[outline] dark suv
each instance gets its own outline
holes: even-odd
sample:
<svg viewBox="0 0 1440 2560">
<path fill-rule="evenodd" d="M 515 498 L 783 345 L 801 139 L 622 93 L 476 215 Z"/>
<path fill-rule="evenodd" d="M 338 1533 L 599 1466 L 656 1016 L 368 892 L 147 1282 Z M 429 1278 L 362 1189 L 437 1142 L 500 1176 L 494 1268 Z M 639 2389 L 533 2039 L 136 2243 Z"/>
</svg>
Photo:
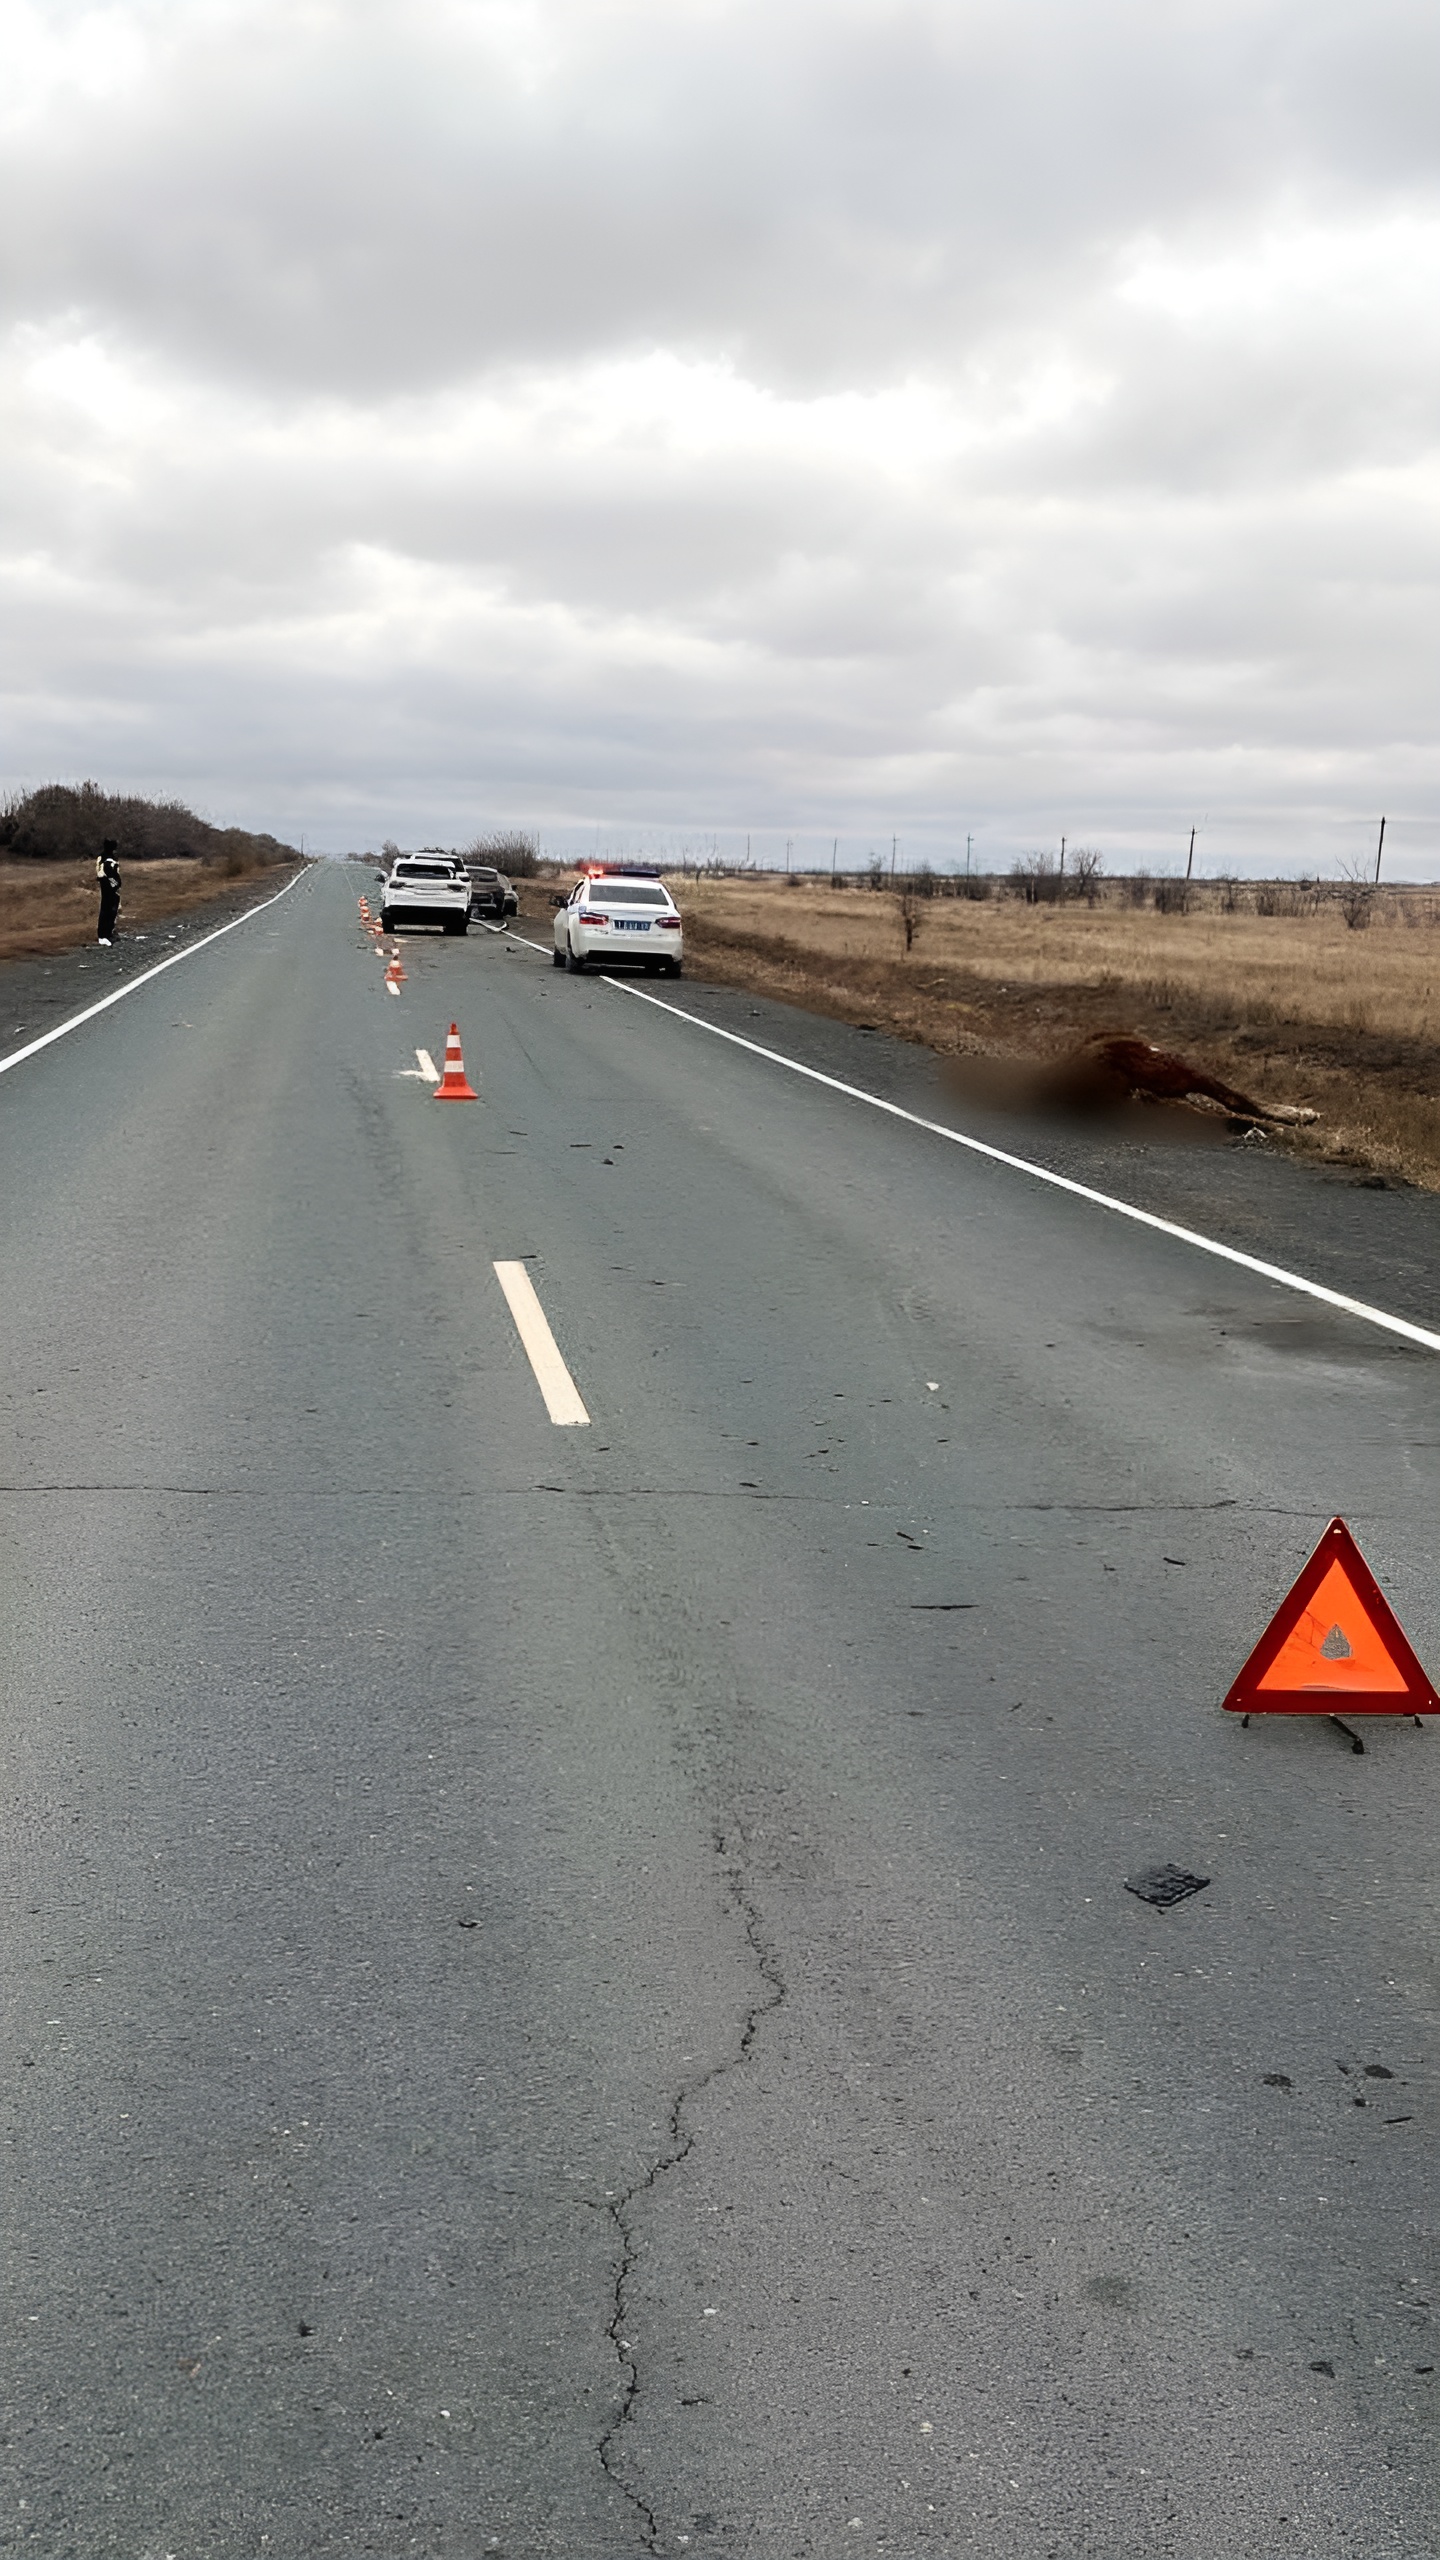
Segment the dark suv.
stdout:
<svg viewBox="0 0 1440 2560">
<path fill-rule="evenodd" d="M 518 913 L 518 897 L 509 880 L 494 867 L 471 861 L 465 865 L 470 881 L 470 916 L 475 917 L 490 917 L 500 922 L 507 915 Z"/>
</svg>

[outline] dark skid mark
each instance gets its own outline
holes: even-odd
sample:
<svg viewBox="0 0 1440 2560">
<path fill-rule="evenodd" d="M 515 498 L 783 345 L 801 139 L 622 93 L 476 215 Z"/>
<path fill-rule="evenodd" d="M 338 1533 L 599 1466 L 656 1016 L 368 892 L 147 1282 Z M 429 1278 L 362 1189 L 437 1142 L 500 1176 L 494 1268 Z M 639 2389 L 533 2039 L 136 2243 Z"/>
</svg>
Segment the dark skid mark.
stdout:
<svg viewBox="0 0 1440 2560">
<path fill-rule="evenodd" d="M 1124 1880 L 1124 1889 L 1157 1908 L 1167 1908 L 1206 1888 L 1212 1880 L 1166 1864 L 1142 1872 Z"/>
</svg>

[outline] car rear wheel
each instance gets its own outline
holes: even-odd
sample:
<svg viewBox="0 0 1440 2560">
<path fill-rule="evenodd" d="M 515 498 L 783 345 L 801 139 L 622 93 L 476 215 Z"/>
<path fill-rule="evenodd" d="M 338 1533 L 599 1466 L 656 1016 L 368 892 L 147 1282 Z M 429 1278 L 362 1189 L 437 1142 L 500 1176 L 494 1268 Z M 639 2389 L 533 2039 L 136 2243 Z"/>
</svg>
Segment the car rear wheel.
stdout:
<svg viewBox="0 0 1440 2560">
<path fill-rule="evenodd" d="M 382 908 L 381 915 L 381 922 L 382 930 L 388 933 L 395 929 L 392 911 L 387 908 Z"/>
<path fill-rule="evenodd" d="M 443 918 L 443 931 L 447 936 L 464 935 L 468 932 L 468 916 L 459 919 Z"/>
<path fill-rule="evenodd" d="M 564 959 L 564 964 L 568 972 L 572 974 L 583 974 L 585 965 L 583 958 L 577 956 L 567 943 Z"/>
<path fill-rule="evenodd" d="M 565 967 L 565 956 L 557 945 L 552 950 L 552 966 L 558 969 Z"/>
</svg>

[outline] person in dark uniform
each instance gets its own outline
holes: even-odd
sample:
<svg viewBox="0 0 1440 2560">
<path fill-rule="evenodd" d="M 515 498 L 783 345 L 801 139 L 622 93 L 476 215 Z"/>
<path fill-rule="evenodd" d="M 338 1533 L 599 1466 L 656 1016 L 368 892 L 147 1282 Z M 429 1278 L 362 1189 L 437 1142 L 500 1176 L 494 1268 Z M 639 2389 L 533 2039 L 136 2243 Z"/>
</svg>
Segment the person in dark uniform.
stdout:
<svg viewBox="0 0 1440 2560">
<path fill-rule="evenodd" d="M 97 878 L 100 884 L 100 907 L 97 939 L 100 945 L 109 947 L 114 941 L 121 896 L 121 879 L 116 857 L 118 846 L 116 840 L 106 839 L 96 865 Z"/>
</svg>

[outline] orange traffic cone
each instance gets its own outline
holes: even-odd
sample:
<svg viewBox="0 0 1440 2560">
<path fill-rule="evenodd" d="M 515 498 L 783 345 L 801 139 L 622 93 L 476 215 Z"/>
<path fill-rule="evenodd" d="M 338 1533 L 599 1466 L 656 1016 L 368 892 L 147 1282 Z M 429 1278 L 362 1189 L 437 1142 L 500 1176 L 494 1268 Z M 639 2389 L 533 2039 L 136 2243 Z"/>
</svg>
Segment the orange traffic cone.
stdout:
<svg viewBox="0 0 1440 2560">
<path fill-rule="evenodd" d="M 452 1022 L 447 1038 L 443 1079 L 431 1098 L 439 1100 L 475 1100 L 479 1098 L 470 1085 L 466 1077 L 457 1025 Z"/>
<path fill-rule="evenodd" d="M 398 953 L 389 960 L 384 976 L 393 983 L 402 984 L 408 980 Z"/>
</svg>

